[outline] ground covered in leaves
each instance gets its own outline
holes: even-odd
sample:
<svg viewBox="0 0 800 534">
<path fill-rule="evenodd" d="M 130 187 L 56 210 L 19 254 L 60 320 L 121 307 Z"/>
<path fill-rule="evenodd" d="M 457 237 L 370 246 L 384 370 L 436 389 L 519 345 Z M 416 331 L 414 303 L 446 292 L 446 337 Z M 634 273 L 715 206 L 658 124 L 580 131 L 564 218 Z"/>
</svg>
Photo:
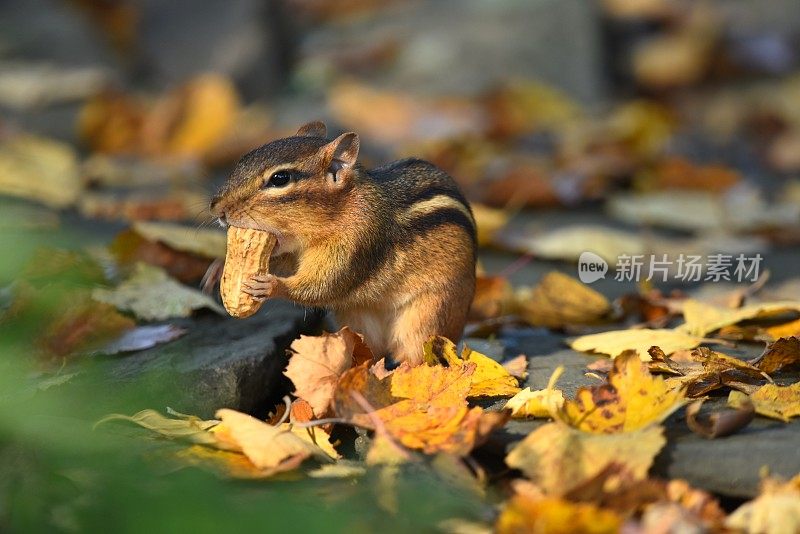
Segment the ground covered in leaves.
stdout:
<svg viewBox="0 0 800 534">
<path fill-rule="evenodd" d="M 800 281 L 797 270 L 800 259 L 800 79 L 795 76 L 747 77 L 730 65 L 735 52 L 715 18 L 699 7 L 678 14 L 659 1 L 635 16 L 669 23 L 631 53 L 631 97 L 590 109 L 541 81 L 513 79 L 465 94 L 419 95 L 354 75 L 396 58 L 398 42 L 363 55 L 319 58 L 352 75 L 328 76 L 321 91 L 313 89 L 313 69 L 297 75 L 298 92 L 282 100 L 248 101 L 230 76 L 216 72 L 190 75 L 163 89 L 120 83 L 95 70 L 2 65 L 0 136 L 0 359 L 0 531 L 206 531 L 263 529 L 267 525 L 289 531 L 598 532 L 800 532 Z M 319 312 L 273 302 L 248 320 L 228 319 L 217 298 L 198 289 L 210 263 L 225 256 L 225 234 L 211 225 L 207 198 L 240 155 L 266 141 L 293 133 L 301 122 L 325 117 L 334 130 L 359 132 L 366 166 L 410 155 L 427 158 L 455 176 L 473 205 L 481 248 L 476 292 L 463 342 L 434 337 L 421 347 L 422 366 L 390 365 L 373 357 L 358 332 L 326 322 Z M 134 4 L 79 2 L 123 56 L 135 42 Z M 321 26 L 344 15 L 312 1 L 303 16 Z M 604 17 L 629 17 L 638 8 L 606 1 Z M 379 11 L 387 6 L 378 1 L 354 8 Z M 588 260 L 600 270 L 580 271 Z"/>
</svg>

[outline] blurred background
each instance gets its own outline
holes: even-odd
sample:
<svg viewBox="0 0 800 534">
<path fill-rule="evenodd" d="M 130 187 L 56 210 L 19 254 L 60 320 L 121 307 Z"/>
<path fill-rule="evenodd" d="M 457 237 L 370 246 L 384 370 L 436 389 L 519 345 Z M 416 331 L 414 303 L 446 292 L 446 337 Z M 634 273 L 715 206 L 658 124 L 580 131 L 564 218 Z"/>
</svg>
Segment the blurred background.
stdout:
<svg viewBox="0 0 800 534">
<path fill-rule="evenodd" d="M 183 472 L 167 484 L 143 467 L 139 448 L 89 431 L 85 421 L 102 414 L 95 390 L 61 391 L 67 357 L 85 340 L 63 337 L 77 323 L 63 321 L 64 310 L 75 304 L 74 288 L 116 281 L 124 269 L 108 271 L 108 262 L 144 261 L 165 268 L 172 277 L 195 287 L 214 253 L 203 251 L 201 261 L 176 261 L 174 252 L 150 246 L 142 222 L 175 222 L 197 229 L 208 225 L 207 200 L 242 154 L 311 120 L 325 119 L 332 134 L 352 130 L 362 137 L 362 159 L 368 167 L 411 155 L 429 159 L 452 174 L 474 204 L 481 232 L 484 301 L 472 313 L 477 321 L 499 314 L 512 287 L 533 283 L 552 268 L 574 275 L 579 252 L 590 249 L 611 263 L 611 274 L 593 286 L 609 297 L 653 289 L 612 279 L 619 254 L 760 254 L 783 298 L 799 298 L 800 230 L 800 1 L 796 0 L 337 0 L 0 0 L 0 289 L 0 341 L 7 355 L 0 368 L 0 530 L 167 530 L 171 527 L 216 532 L 236 509 L 238 523 L 256 527 L 268 520 L 285 528 L 370 531 L 383 521 L 369 489 L 293 482 L 291 498 L 279 487 L 227 486 L 215 477 Z M 451 514 L 483 514 L 475 499 L 415 478 L 408 485 L 409 506 L 419 511 L 403 518 L 397 530 L 417 529 Z M 116 407 L 153 405 L 150 385 L 121 393 Z M 72 276 L 53 293 L 41 290 L 51 275 L 63 282 L 65 270 Z M 698 289 L 673 278 L 657 291 Z M 78 257 L 53 251 L 91 251 L 91 268 Z M 20 313 L 20 286 L 29 290 Z M 100 313 L 89 307 L 82 320 Z"/>
</svg>

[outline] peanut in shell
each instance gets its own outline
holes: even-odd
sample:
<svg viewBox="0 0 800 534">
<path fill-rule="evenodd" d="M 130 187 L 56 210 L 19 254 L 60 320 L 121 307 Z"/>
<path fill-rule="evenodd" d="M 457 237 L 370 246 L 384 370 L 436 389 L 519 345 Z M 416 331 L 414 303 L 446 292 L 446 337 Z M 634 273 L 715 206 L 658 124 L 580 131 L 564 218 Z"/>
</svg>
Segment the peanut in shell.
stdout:
<svg viewBox="0 0 800 534">
<path fill-rule="evenodd" d="M 254 275 L 268 275 L 269 259 L 276 242 L 275 236 L 267 232 L 260 230 L 230 226 L 227 233 L 227 240 L 226 257 L 220 284 L 220 291 L 224 307 L 231 316 L 239 318 L 249 317 L 258 311 L 263 301 L 258 301 L 248 294 L 242 291 L 242 285 Z"/>
</svg>

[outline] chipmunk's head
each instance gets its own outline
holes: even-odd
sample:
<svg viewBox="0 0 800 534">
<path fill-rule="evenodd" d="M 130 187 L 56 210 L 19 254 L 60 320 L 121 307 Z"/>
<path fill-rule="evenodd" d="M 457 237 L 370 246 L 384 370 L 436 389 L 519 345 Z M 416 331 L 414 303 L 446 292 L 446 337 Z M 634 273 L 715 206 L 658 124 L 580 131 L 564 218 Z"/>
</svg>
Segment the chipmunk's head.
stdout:
<svg viewBox="0 0 800 534">
<path fill-rule="evenodd" d="M 211 202 L 210 211 L 222 224 L 261 229 L 275 234 L 278 239 L 276 253 L 291 252 L 300 243 L 318 238 L 322 233 L 334 231 L 337 216 L 343 208 L 342 202 L 353 187 L 359 172 L 356 164 L 359 148 L 359 137 L 354 133 L 344 133 L 332 141 L 326 140 L 326 126 L 318 121 L 303 125 L 294 136 L 274 141 L 255 149 L 240 159 L 227 182 Z"/>
</svg>

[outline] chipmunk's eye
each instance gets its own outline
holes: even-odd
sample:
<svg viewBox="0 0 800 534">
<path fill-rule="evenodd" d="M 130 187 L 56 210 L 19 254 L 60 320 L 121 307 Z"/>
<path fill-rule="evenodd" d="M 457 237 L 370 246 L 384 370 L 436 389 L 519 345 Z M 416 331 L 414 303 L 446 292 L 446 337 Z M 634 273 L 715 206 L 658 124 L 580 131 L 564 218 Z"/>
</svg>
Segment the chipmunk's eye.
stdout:
<svg viewBox="0 0 800 534">
<path fill-rule="evenodd" d="M 274 172 L 265 185 L 265 187 L 282 187 L 288 185 L 290 182 L 292 177 L 290 172 L 285 170 Z"/>
</svg>

